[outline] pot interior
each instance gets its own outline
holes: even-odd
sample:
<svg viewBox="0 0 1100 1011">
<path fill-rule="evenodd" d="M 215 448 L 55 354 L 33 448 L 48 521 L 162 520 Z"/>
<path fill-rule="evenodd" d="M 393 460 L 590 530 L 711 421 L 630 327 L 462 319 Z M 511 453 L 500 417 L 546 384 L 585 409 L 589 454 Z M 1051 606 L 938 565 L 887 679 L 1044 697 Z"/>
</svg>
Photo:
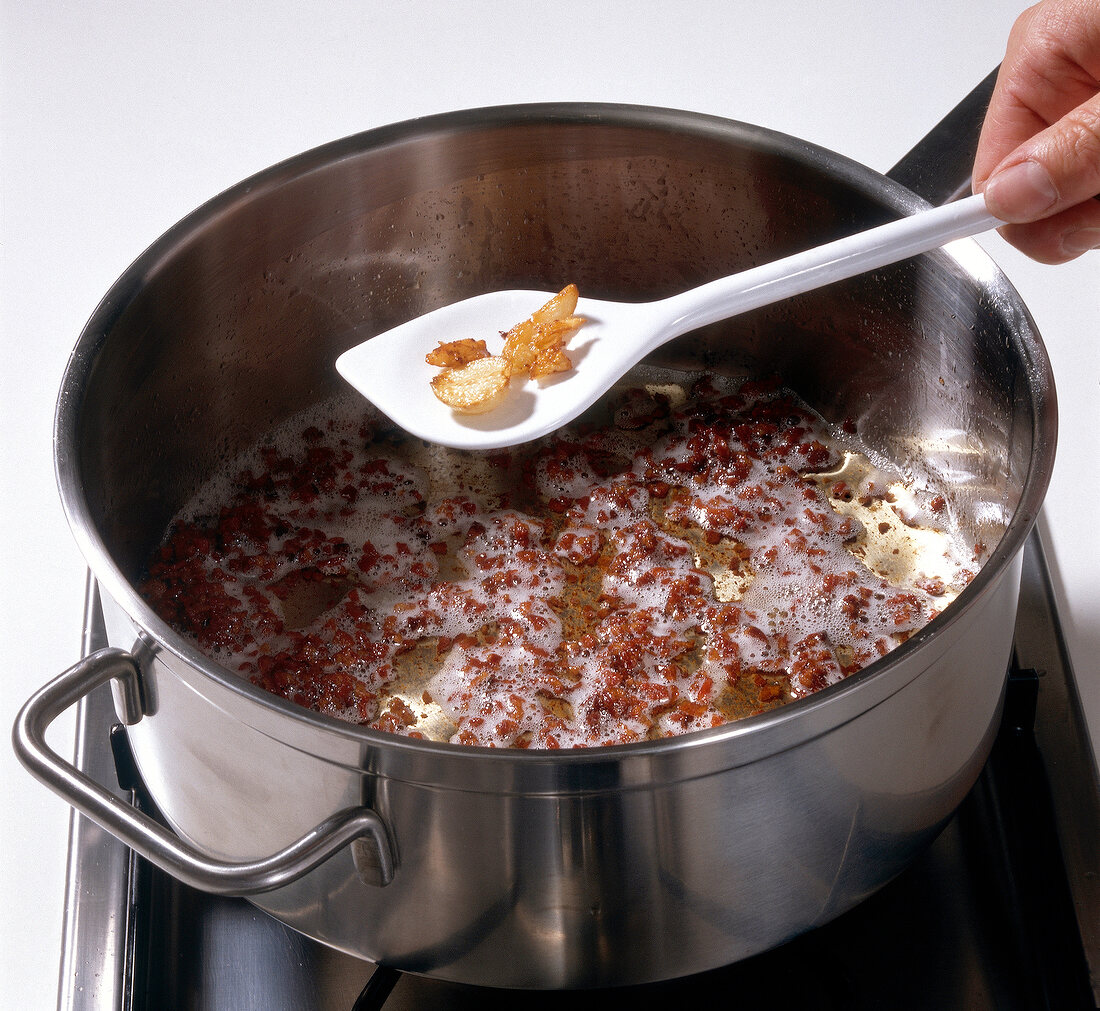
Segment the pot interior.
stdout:
<svg viewBox="0 0 1100 1011">
<path fill-rule="evenodd" d="M 310 152 L 247 181 L 197 211 L 151 248 L 120 281 L 89 323 L 70 368 L 59 409 L 59 468 L 71 518 L 86 525 L 127 579 L 136 581 L 172 517 L 210 474 L 292 414 L 345 389 L 332 364 L 341 352 L 377 332 L 448 302 L 496 288 L 579 286 L 583 295 L 626 300 L 654 299 L 885 220 L 918 206 L 917 198 L 874 173 L 809 145 L 759 129 L 687 114 L 617 107 L 569 106 L 462 113 L 368 133 Z M 949 490 L 951 511 L 964 537 L 993 549 L 1024 501 L 1033 513 L 1041 497 L 1053 444 L 1053 396 L 1042 347 L 1014 293 L 976 247 L 964 242 L 951 254 L 931 254 L 697 331 L 664 348 L 650 363 L 676 369 L 779 376 L 830 423 L 855 422 L 861 441 L 912 474 Z"/>
</svg>

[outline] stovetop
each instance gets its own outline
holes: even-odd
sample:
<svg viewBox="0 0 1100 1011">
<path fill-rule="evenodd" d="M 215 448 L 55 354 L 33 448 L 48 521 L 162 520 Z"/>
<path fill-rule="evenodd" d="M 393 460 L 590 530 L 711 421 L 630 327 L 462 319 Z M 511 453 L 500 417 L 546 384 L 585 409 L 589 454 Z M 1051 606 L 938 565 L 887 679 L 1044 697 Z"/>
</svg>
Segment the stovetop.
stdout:
<svg viewBox="0 0 1100 1011">
<path fill-rule="evenodd" d="M 207 896 L 174 881 L 78 814 L 72 820 L 59 1006 L 64 1011 L 140 1011 L 169 1008 L 199 1011 L 417 1009 L 565 1008 L 587 997 L 640 1011 L 688 1001 L 811 1011 L 815 1009 L 1064 1009 L 1100 1007 L 1100 798 L 1095 763 L 1063 645 L 1041 545 L 1035 533 L 1027 544 L 1013 664 L 1008 677 L 1003 723 L 988 764 L 970 795 L 931 847 L 901 876 L 849 913 L 771 952 L 698 976 L 595 994 L 503 991 L 456 985 L 400 973 L 333 951 L 296 933 L 244 901 Z M 134 803 L 148 803 L 128 766 L 125 732 L 118 726 L 107 687 L 87 697 L 78 713 L 77 762 L 84 771 Z M 84 642 L 86 652 L 105 645 L 95 584 L 90 580 Z"/>
</svg>

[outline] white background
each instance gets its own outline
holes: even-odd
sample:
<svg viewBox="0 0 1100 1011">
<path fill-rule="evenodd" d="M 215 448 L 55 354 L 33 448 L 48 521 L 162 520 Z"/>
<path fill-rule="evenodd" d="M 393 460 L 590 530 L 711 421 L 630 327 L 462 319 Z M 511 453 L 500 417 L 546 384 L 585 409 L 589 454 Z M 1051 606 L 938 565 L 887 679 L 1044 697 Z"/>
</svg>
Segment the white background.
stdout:
<svg viewBox="0 0 1100 1011">
<path fill-rule="evenodd" d="M 95 3 L 0 0 L 2 202 L 0 209 L 3 446 L 0 623 L 4 686 L 0 725 L 10 728 L 18 706 L 34 688 L 77 658 L 85 570 L 62 516 L 52 474 L 51 429 L 54 402 L 67 355 L 96 303 L 131 260 L 170 225 L 216 192 L 281 159 L 333 139 L 417 115 L 494 104 L 559 100 L 627 102 L 688 109 L 756 123 L 809 139 L 885 171 L 1000 60 L 1010 24 L 1022 5 L 1002 0 L 963 5 L 955 0 L 738 3 L 572 2 L 356 3 Z M 1100 388 L 1100 252 L 1058 269 L 1031 264 L 993 236 L 982 241 L 1022 293 L 1046 338 L 1059 385 L 1063 437 L 1045 519 L 1073 657 L 1095 735 L 1100 728 L 1100 577 L 1092 511 L 1100 496 L 1095 430 Z M 0 749 L 0 1005 L 30 1009 L 51 1008 L 56 999 L 68 809 L 18 767 L 6 742 Z M 72 722 L 57 726 L 57 746 L 68 751 Z"/>
</svg>

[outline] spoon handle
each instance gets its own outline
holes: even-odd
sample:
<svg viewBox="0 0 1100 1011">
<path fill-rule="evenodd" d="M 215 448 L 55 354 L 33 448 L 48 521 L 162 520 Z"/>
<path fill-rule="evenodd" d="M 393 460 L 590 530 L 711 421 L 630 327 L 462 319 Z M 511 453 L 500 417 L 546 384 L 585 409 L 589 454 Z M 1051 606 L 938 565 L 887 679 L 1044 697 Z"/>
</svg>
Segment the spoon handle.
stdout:
<svg viewBox="0 0 1100 1011">
<path fill-rule="evenodd" d="M 669 315 L 669 323 L 649 349 L 687 331 L 934 249 L 942 244 L 996 227 L 1001 222 L 988 212 L 981 194 L 917 213 L 709 283 L 659 302 Z"/>
</svg>

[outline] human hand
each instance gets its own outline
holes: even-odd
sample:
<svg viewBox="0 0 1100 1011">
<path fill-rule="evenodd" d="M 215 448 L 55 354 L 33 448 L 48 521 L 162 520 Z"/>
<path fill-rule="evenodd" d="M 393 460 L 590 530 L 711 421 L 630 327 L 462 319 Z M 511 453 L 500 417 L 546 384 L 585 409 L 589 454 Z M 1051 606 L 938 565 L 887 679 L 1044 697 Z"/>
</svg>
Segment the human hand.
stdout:
<svg viewBox="0 0 1100 1011">
<path fill-rule="evenodd" d="M 1100 192 L 1100 0 L 1045 0 L 1022 13 L 1014 25 L 980 137 L 973 173 L 974 192 L 984 192 L 991 213 L 1010 223 L 999 230 L 1006 239 L 1030 257 L 1044 263 L 1063 263 L 1100 246 L 1100 199 L 1095 199 Z"/>
</svg>

